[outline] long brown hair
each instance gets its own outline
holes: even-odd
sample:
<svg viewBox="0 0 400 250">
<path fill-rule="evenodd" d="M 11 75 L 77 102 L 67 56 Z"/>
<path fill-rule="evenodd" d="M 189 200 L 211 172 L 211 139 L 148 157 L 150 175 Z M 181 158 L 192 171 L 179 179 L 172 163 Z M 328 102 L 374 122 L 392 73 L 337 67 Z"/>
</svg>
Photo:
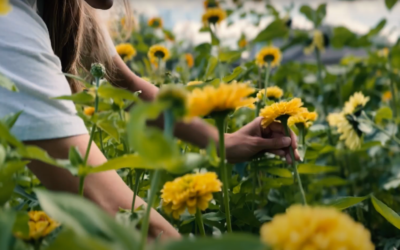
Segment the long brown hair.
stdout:
<svg viewBox="0 0 400 250">
<path fill-rule="evenodd" d="M 108 73 L 108 77 L 112 77 L 111 74 L 113 71 L 114 66 L 104 34 L 98 22 L 95 9 L 91 7 L 83 0 L 46 0 L 44 4 L 43 19 L 48 28 L 51 42 L 54 53 L 60 58 L 62 66 L 62 71 L 71 74 L 78 74 L 80 70 L 87 72 L 92 62 L 99 62 L 105 65 Z M 80 84 L 72 79 L 69 79 L 69 81 L 72 92 L 76 92 L 80 90 Z M 125 7 L 128 11 L 128 1 L 124 0 Z"/>
</svg>

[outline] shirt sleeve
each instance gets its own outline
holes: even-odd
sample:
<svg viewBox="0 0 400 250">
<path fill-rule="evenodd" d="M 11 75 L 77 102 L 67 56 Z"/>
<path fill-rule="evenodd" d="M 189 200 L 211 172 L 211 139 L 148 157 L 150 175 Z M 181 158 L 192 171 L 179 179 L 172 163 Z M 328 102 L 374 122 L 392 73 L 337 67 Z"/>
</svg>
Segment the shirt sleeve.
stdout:
<svg viewBox="0 0 400 250">
<path fill-rule="evenodd" d="M 12 133 L 19 139 L 23 141 L 50 139 L 68 137 L 87 133 L 87 130 L 81 118 L 76 115 L 75 105 L 70 101 L 51 99 L 55 97 L 72 94 L 68 82 L 61 70 L 61 63 L 58 57 L 53 53 L 46 25 L 33 9 L 23 1 L 17 0 L 11 0 L 14 9 L 6 16 L 0 16 L 0 34 L 4 34 L 0 40 L 0 72 L 16 84 L 20 92 L 11 92 L 0 87 L 0 117 L 16 112 L 23 111 L 13 128 Z"/>
</svg>

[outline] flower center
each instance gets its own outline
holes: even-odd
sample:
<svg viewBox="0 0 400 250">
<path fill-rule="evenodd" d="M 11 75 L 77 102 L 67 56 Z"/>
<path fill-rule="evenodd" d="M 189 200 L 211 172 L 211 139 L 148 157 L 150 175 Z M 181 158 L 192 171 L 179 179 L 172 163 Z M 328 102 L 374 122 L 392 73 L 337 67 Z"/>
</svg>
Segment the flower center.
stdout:
<svg viewBox="0 0 400 250">
<path fill-rule="evenodd" d="M 154 55 L 155 55 L 155 57 L 163 59 L 161 58 L 164 58 L 165 54 L 163 51 L 156 51 Z"/>
<path fill-rule="evenodd" d="M 211 16 L 208 20 L 209 22 L 214 24 L 218 22 L 219 20 L 219 16 Z"/>
<path fill-rule="evenodd" d="M 353 115 L 347 115 L 345 116 L 348 121 L 356 133 L 357 133 L 358 137 L 361 137 L 362 136 L 362 132 L 359 128 L 358 125 L 359 127 L 359 122 L 357 121 Z"/>
<path fill-rule="evenodd" d="M 275 56 L 271 54 L 267 54 L 269 55 L 264 56 L 263 60 L 265 61 L 263 62 L 271 63 L 273 60 L 274 62 Z"/>
</svg>

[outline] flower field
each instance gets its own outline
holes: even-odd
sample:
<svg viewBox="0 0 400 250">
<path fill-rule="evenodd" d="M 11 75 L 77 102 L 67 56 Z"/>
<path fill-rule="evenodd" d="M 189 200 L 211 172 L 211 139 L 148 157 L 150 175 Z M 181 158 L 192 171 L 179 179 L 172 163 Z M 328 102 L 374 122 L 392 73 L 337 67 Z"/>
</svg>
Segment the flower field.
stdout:
<svg viewBox="0 0 400 250">
<path fill-rule="evenodd" d="M 398 92 L 400 85 L 400 43 L 376 42 L 387 21 L 383 20 L 365 34 L 357 34 L 342 26 L 322 29 L 328 6 L 321 4 L 316 9 L 304 4 L 299 10 L 314 26 L 312 30 L 300 30 L 292 28 L 290 17 L 267 3 L 261 13 L 246 12 L 240 1 L 233 1 L 236 5 L 228 5 L 224 2 L 209 0 L 204 2 L 203 26 L 199 31 L 210 35 L 210 41 L 196 46 L 181 46 L 185 41 L 178 41 L 172 31 L 165 29 L 161 17 L 149 17 L 139 22 L 126 17 L 117 17 L 109 29 L 118 53 L 131 70 L 160 89 L 154 102 L 141 101 L 141 91 L 133 93 L 110 84 L 105 78 L 108 69 L 97 63 L 92 64 L 89 77 L 68 75 L 85 86 L 83 91 L 56 99 L 74 101 L 78 114 L 85 122 L 91 138 L 109 161 L 97 167 L 87 165 L 87 155 L 81 155 L 76 148 L 70 148 L 69 159 L 54 159 L 38 147 L 25 145 L 10 132 L 20 113 L 12 114 L 0 119 L 0 249 L 68 250 L 73 249 L 141 249 L 171 250 L 188 249 L 273 250 L 400 249 L 400 161 L 400 118 Z M 263 129 L 282 124 L 284 135 L 297 134 L 297 145 L 292 144 L 285 152 L 260 153 L 245 162 L 236 162 L 227 156 L 224 134 L 238 131 L 256 118 Z M 121 209 L 114 219 L 82 196 L 86 176 L 114 169 L 134 192 L 133 205 L 138 195 L 150 205 L 129 210 Z M 47 190 L 25 166 L 32 160 L 38 160 L 67 170 L 80 179 L 79 194 L 58 193 Z M 225 45 L 219 34 L 222 22 L 230 22 L 232 15 L 255 15 L 259 18 L 273 17 L 272 21 L 251 39 L 242 34 L 235 49 Z M 218 128 L 219 141 L 202 149 L 175 137 L 173 131 L 176 123 L 187 123 L 198 117 Z M 160 235 L 148 243 L 149 217 L 152 206 L 183 235 L 181 240 L 162 241 Z M 347 55 L 334 64 L 324 64 L 324 55 L 329 48 L 339 51 L 345 48 L 365 50 L 365 56 Z M 310 61 L 285 60 L 285 52 L 298 46 Z M 17 87 L 0 73 L 0 86 L 12 91 L 19 91 Z M 148 126 L 147 121 L 163 117 L 164 129 Z M 0 4 L 0 16 L 12 10 L 8 6 Z M 397 1 L 386 0 L 381 2 L 390 10 Z"/>
</svg>

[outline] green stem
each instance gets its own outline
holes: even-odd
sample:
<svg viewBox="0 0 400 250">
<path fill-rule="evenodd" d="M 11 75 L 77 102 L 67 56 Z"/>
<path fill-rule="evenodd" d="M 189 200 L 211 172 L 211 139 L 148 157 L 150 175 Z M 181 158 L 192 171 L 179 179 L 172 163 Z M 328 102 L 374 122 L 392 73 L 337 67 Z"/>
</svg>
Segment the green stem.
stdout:
<svg viewBox="0 0 400 250">
<path fill-rule="evenodd" d="M 296 179 L 297 179 L 298 184 L 302 199 L 303 205 L 307 205 L 307 203 L 305 193 L 303 188 L 302 183 L 300 176 L 298 172 L 297 165 L 295 157 L 294 152 L 292 145 L 291 144 L 289 148 L 291 159 L 291 163 L 292 167 L 294 170 Z M 290 137 L 291 135 L 289 130 L 289 126 L 287 124 L 287 117 L 286 119 L 282 119 L 282 124 L 284 125 L 285 131 L 286 136 Z"/>
<path fill-rule="evenodd" d="M 395 81 L 393 76 L 393 72 L 391 62 L 391 58 L 389 58 L 388 62 L 388 66 L 390 81 L 390 88 L 392 96 L 392 106 L 394 114 L 394 118 L 396 118 L 398 117 L 397 104 L 397 94 L 396 90 Z"/>
<path fill-rule="evenodd" d="M 102 134 L 102 130 L 100 129 L 99 128 L 99 132 L 100 142 L 101 150 L 104 156 L 106 156 L 104 148 L 104 146 Z"/>
<path fill-rule="evenodd" d="M 255 162 L 253 161 L 252 160 L 251 166 L 252 172 L 253 170 L 252 187 L 253 200 L 252 205 L 252 211 L 255 211 L 255 205 L 256 189 L 256 180 L 257 182 L 256 178 L 257 170 L 256 166 L 257 166 Z"/>
<path fill-rule="evenodd" d="M 133 197 L 131 209 L 131 212 L 134 213 L 135 207 L 135 203 L 137 195 L 139 189 L 140 179 L 142 172 L 141 170 L 136 170 L 135 177 L 135 182 L 133 191 L 134 193 L 133 192 Z M 132 182 L 132 178 L 131 176 L 131 180 Z"/>
<path fill-rule="evenodd" d="M 215 117 L 215 119 L 219 134 L 219 140 L 220 164 L 220 169 L 221 177 L 223 185 L 222 187 L 223 191 L 223 196 L 227 226 L 227 230 L 229 233 L 232 232 L 231 218 L 230 214 L 229 197 L 229 185 L 228 172 L 225 163 L 226 156 L 224 140 L 225 136 L 225 124 L 226 116 L 224 115 L 220 115 Z"/>
<path fill-rule="evenodd" d="M 204 225 L 202 217 L 202 214 L 199 208 L 197 208 L 195 218 L 196 216 L 196 223 L 198 226 L 201 236 L 206 236 L 205 229 L 204 230 Z"/>
<path fill-rule="evenodd" d="M 271 64 L 269 63 L 268 62 L 266 70 L 266 74 L 264 84 L 264 92 L 265 90 L 263 97 L 264 105 L 267 101 L 267 89 L 270 75 L 271 69 Z"/>
<path fill-rule="evenodd" d="M 42 240 L 36 240 L 33 245 L 34 249 L 35 250 L 40 250 L 41 248 L 41 246 Z"/>
</svg>

